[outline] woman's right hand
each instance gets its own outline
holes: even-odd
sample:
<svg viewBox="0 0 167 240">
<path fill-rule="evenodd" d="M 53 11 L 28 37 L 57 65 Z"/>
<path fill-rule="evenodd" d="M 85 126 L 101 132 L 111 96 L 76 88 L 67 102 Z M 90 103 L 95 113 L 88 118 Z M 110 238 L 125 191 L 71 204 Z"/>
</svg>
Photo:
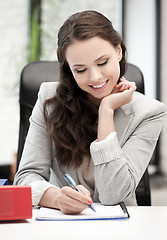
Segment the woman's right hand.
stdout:
<svg viewBox="0 0 167 240">
<path fill-rule="evenodd" d="M 83 194 L 78 192 L 70 187 L 66 186 L 61 189 L 57 197 L 57 201 L 58 207 L 63 213 L 68 214 L 78 214 L 80 213 L 88 207 L 86 204 L 91 204 L 93 203 L 91 197 L 90 198 L 90 193 L 84 186 L 80 185 L 78 186 L 83 193 Z"/>
<path fill-rule="evenodd" d="M 84 194 L 80 193 L 68 186 L 66 186 L 60 189 L 58 188 L 52 188 L 52 187 L 46 190 L 46 191 L 42 197 L 40 202 L 39 205 L 47 207 L 55 208 L 60 209 L 63 213 L 68 214 L 78 214 L 80 213 L 88 207 L 86 204 L 91 204 L 93 203 L 91 197 L 90 198 L 90 193 L 84 186 L 80 185 L 78 186 Z"/>
</svg>

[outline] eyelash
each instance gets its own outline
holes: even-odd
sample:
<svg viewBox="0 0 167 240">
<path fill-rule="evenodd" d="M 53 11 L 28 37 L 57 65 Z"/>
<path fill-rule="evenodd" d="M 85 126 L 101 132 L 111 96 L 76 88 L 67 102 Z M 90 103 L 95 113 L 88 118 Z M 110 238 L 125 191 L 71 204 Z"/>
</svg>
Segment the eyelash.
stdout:
<svg viewBox="0 0 167 240">
<path fill-rule="evenodd" d="M 108 60 L 108 58 L 106 61 L 100 64 L 96 64 L 99 66 L 102 66 L 106 64 L 107 64 Z"/>
<path fill-rule="evenodd" d="M 77 74 L 78 73 L 82 73 L 86 71 L 88 69 L 86 68 L 82 70 L 76 70 L 78 69 L 75 70 Z M 99 65 L 99 67 L 104 65 L 107 64 L 108 60 L 108 58 L 106 61 L 100 64 L 97 64 L 98 67 Z"/>
<path fill-rule="evenodd" d="M 86 69 L 80 70 L 76 70 L 78 69 L 74 70 L 77 72 L 75 73 L 82 73 L 86 71 Z"/>
</svg>

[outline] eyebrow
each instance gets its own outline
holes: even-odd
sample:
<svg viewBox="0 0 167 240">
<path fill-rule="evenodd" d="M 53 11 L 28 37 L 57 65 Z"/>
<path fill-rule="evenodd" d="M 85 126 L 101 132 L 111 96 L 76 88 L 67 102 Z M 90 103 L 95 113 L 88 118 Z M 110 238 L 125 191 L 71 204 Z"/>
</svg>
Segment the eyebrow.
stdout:
<svg viewBox="0 0 167 240">
<path fill-rule="evenodd" d="M 85 66 L 85 64 L 75 64 L 71 67 L 76 67 Z M 101 56 L 97 59 L 94 61 L 96 62 L 103 58 L 107 56 L 108 55 L 103 55 Z"/>
</svg>

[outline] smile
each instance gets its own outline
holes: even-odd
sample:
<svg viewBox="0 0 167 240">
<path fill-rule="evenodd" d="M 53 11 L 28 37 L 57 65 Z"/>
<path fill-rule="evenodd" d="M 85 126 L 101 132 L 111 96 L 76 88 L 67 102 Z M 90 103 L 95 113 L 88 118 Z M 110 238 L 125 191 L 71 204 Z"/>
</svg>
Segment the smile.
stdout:
<svg viewBox="0 0 167 240">
<path fill-rule="evenodd" d="M 108 80 L 98 85 L 91 85 L 89 86 L 95 90 L 99 90 L 104 88 L 107 84 Z"/>
</svg>

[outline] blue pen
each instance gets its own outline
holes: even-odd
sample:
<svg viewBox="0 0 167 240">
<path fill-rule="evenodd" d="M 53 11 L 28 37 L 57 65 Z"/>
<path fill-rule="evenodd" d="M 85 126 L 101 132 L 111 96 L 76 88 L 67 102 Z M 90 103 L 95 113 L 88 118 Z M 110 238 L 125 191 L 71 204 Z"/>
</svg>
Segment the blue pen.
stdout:
<svg viewBox="0 0 167 240">
<path fill-rule="evenodd" d="M 64 177 L 67 182 L 69 185 L 70 186 L 77 191 L 83 194 L 83 193 L 78 187 L 74 180 L 69 174 L 65 174 Z M 90 204 L 86 204 L 89 208 L 95 212 L 96 212 L 95 208 L 94 208 L 93 204 L 89 205 Z"/>
</svg>

